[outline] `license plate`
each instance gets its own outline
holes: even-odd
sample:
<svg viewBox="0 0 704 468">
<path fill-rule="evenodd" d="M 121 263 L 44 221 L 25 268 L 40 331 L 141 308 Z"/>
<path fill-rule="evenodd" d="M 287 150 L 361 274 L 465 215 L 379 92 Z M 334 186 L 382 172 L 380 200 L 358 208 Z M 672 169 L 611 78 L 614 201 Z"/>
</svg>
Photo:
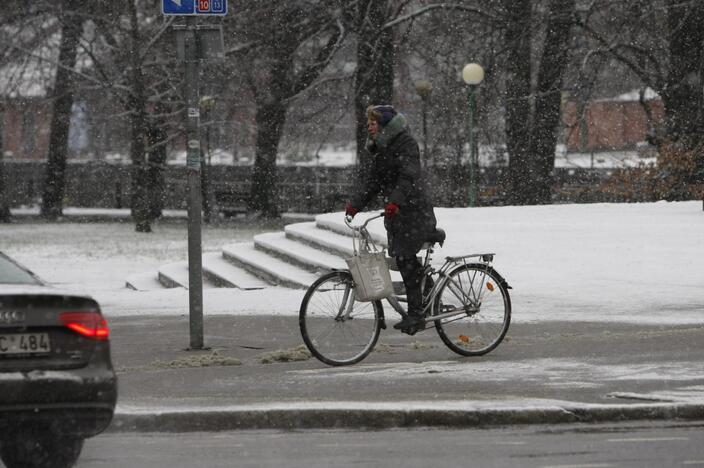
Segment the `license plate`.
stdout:
<svg viewBox="0 0 704 468">
<path fill-rule="evenodd" d="M 26 333 L 22 334 L 0 334 L 0 355 L 23 354 L 38 354 L 49 353 L 51 349 L 48 333 Z"/>
</svg>

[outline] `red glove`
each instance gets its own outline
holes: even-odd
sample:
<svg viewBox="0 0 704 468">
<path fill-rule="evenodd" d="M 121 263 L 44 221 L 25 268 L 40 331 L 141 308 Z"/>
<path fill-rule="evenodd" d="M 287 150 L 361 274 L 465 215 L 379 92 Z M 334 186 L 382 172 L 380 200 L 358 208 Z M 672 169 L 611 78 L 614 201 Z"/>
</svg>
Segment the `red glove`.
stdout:
<svg viewBox="0 0 704 468">
<path fill-rule="evenodd" d="M 397 215 L 400 211 L 400 210 L 399 206 L 394 203 L 389 203 L 386 207 L 384 213 L 386 219 L 391 219 Z"/>
<path fill-rule="evenodd" d="M 358 209 L 353 206 L 349 203 L 346 206 L 345 211 L 345 215 L 347 216 L 354 217 L 359 211 Z"/>
</svg>

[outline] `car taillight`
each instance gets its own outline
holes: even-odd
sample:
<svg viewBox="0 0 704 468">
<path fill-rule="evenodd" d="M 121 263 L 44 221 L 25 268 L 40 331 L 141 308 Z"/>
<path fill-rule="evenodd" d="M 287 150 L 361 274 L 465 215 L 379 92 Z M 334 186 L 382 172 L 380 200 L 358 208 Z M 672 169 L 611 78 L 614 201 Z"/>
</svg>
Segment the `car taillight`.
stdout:
<svg viewBox="0 0 704 468">
<path fill-rule="evenodd" d="M 60 314 L 60 320 L 63 325 L 85 337 L 96 340 L 103 341 L 108 341 L 110 332 L 107 323 L 103 316 L 97 312 L 70 312 Z"/>
</svg>

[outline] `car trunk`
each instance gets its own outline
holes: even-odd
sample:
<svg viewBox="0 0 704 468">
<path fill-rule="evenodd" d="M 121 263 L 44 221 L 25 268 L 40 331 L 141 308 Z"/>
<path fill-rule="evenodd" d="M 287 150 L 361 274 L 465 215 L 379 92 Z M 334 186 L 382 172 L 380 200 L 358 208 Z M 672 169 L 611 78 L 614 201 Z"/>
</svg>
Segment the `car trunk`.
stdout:
<svg viewBox="0 0 704 468">
<path fill-rule="evenodd" d="M 107 337 L 96 336 L 92 328 L 99 326 L 100 315 L 99 306 L 94 300 L 84 297 L 53 295 L 18 295 L 0 296 L 0 372 L 32 370 L 55 370 L 85 367 L 101 338 L 104 342 Z"/>
</svg>

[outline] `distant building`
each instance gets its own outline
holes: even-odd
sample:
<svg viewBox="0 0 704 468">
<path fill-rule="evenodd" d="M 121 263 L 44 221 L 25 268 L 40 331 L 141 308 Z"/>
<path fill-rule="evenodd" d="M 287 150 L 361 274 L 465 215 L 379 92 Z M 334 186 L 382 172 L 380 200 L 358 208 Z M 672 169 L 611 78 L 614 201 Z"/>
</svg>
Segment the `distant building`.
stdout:
<svg viewBox="0 0 704 468">
<path fill-rule="evenodd" d="M 653 90 L 648 88 L 644 91 L 643 102 L 640 101 L 640 91 L 634 91 L 611 98 L 588 101 L 584 107 L 584 111 L 580 112 L 578 103 L 568 99 L 563 106 L 563 121 L 565 132 L 565 142 L 568 152 L 595 152 L 633 150 L 641 150 L 648 148 L 649 134 L 662 123 L 664 116 L 663 102 Z"/>
<path fill-rule="evenodd" d="M 5 99 L 4 110 L 1 114 L 3 118 L 0 127 L 3 133 L 2 138 L 5 159 L 30 160 L 45 160 L 49 139 L 52 110 L 51 102 L 42 97 L 17 97 Z"/>
</svg>

